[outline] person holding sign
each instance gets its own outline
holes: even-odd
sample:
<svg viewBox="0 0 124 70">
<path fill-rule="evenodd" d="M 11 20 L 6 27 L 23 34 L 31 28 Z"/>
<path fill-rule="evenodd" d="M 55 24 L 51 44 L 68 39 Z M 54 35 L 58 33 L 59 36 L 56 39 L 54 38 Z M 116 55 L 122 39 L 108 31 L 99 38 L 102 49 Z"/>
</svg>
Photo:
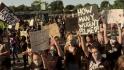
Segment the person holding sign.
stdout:
<svg viewBox="0 0 124 70">
<path fill-rule="evenodd" d="M 80 44 L 78 43 L 80 42 L 77 36 L 75 37 L 70 33 L 68 33 L 67 36 L 66 43 L 64 48 L 65 58 L 64 56 L 65 65 L 65 69 L 70 70 L 80 70 L 80 61 L 81 63 L 80 59 L 81 61 L 80 57 L 81 58 L 79 51 L 80 51 L 79 48 Z"/>
<path fill-rule="evenodd" d="M 85 44 L 84 40 L 84 36 L 81 36 L 80 34 L 81 40 L 81 46 L 86 56 L 87 56 L 88 62 L 87 61 L 88 66 L 88 70 L 100 70 L 98 69 L 103 70 L 111 70 L 111 68 L 109 66 L 110 64 L 108 60 L 102 56 L 102 55 L 99 49 L 100 46 L 98 45 L 99 44 L 93 41 L 93 37 L 90 35 L 86 37 L 86 39 L 87 43 Z"/>
<path fill-rule="evenodd" d="M 119 23 L 117 23 L 118 30 L 119 36 L 118 37 L 114 36 L 111 36 L 110 40 L 108 40 L 106 30 L 106 25 L 104 25 L 105 29 L 105 35 L 106 33 L 105 37 L 105 41 L 106 47 L 105 45 L 106 49 L 109 62 L 110 60 L 111 62 L 111 67 L 113 68 L 115 66 L 115 62 L 116 62 L 118 58 L 121 54 L 122 44 L 121 46 L 122 42 L 122 38 L 121 34 L 122 36 L 121 32 L 121 28 Z"/>
<path fill-rule="evenodd" d="M 22 48 L 22 53 L 23 53 L 27 50 L 27 46 L 26 37 L 24 36 L 22 36 L 20 44 L 21 50 Z M 24 67 L 26 67 L 28 60 L 28 56 L 25 54 L 23 54 Z"/>
</svg>

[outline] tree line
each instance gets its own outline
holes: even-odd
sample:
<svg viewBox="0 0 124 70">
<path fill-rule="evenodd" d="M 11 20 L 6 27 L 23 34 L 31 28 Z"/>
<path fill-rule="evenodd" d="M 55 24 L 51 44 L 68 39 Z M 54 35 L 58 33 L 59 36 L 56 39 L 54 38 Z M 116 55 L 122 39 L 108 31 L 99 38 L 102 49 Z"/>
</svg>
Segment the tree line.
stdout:
<svg viewBox="0 0 124 70">
<path fill-rule="evenodd" d="M 76 12 L 77 9 L 82 7 L 95 5 L 96 6 L 98 7 L 99 11 L 109 9 L 124 9 L 124 0 L 115 0 L 114 3 L 115 4 L 110 4 L 109 1 L 102 1 L 99 7 L 97 4 L 93 4 L 87 3 L 83 5 L 82 4 L 74 5 L 66 5 L 65 8 L 62 0 L 57 0 L 55 1 L 54 1 L 49 4 L 45 2 L 46 9 L 47 11 L 51 11 L 53 14 L 53 12 L 56 13 L 60 13 L 64 12 L 67 13 Z M 41 2 L 37 1 L 35 1 L 30 5 L 32 6 L 27 6 L 23 4 L 24 5 L 20 5 L 16 7 L 14 6 L 9 6 L 9 7 L 13 12 L 17 12 L 24 11 L 22 12 L 27 11 L 38 11 L 42 10 L 41 7 Z"/>
</svg>

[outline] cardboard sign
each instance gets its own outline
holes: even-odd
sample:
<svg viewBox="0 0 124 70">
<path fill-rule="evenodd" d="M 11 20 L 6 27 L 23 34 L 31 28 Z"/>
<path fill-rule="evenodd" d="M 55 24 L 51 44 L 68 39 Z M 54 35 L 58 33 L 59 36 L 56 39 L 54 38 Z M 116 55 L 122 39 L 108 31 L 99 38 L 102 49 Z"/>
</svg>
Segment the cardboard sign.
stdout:
<svg viewBox="0 0 124 70">
<path fill-rule="evenodd" d="M 43 30 L 33 32 L 29 32 L 30 39 L 32 51 L 36 51 L 34 52 L 39 51 L 45 50 L 49 48 L 49 36 L 47 32 L 47 30 L 46 32 L 43 28 Z"/>
<path fill-rule="evenodd" d="M 27 37 L 28 35 L 27 31 L 20 31 L 20 36 L 24 36 Z"/>
<path fill-rule="evenodd" d="M 0 20 L 7 22 L 8 24 L 15 25 L 18 21 L 19 23 L 19 20 L 12 12 L 5 4 L 1 3 L 0 6 Z"/>
<path fill-rule="evenodd" d="M 15 30 L 18 30 L 19 28 L 19 23 L 16 23 L 15 28 Z"/>
<path fill-rule="evenodd" d="M 60 38 L 60 34 L 58 25 L 55 23 L 51 24 L 49 26 L 49 35 L 55 37 L 55 36 L 59 36 Z"/>
<path fill-rule="evenodd" d="M 70 17 L 66 19 L 65 24 L 65 30 L 68 32 L 76 31 L 79 30 L 78 22 L 78 18 L 76 17 Z"/>
<path fill-rule="evenodd" d="M 98 9 L 97 8 L 93 6 L 88 6 L 90 7 L 84 7 L 77 10 L 78 14 L 78 18 L 79 30 L 80 31 L 82 35 L 92 34 L 97 33 L 99 29 L 98 18 Z"/>
<path fill-rule="evenodd" d="M 119 23 L 123 24 L 124 22 L 124 10 L 122 9 L 112 9 L 108 11 L 107 22 L 108 24 Z"/>
</svg>

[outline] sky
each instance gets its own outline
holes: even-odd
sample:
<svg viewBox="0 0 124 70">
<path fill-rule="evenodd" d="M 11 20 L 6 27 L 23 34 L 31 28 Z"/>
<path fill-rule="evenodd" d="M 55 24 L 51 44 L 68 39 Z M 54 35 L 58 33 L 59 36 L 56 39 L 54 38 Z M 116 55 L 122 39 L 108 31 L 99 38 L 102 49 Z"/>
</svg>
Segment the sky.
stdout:
<svg viewBox="0 0 124 70">
<path fill-rule="evenodd" d="M 62 0 L 64 4 L 65 7 L 67 5 L 70 4 L 74 5 L 81 4 L 83 5 L 87 3 L 95 4 L 99 4 L 100 5 L 103 0 Z M 34 0 L 0 0 L 1 1 L 7 5 L 8 6 L 12 5 L 10 6 L 15 5 L 16 6 L 24 4 L 25 5 L 30 6 L 31 4 Z M 53 1 L 56 1 L 54 0 L 44 0 L 48 3 L 49 3 Z M 113 4 L 115 0 L 106 0 L 108 1 L 112 4 Z"/>
</svg>

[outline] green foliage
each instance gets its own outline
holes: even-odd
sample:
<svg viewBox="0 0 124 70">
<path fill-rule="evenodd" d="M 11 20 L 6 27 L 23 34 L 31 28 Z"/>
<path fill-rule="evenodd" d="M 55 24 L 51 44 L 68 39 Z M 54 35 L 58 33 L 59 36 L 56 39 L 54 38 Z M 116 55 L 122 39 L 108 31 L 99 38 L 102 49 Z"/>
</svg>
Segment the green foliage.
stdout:
<svg viewBox="0 0 124 70">
<path fill-rule="evenodd" d="M 103 1 L 102 3 L 101 1 L 100 10 L 103 10 L 110 9 L 110 5 L 109 1 Z"/>
<path fill-rule="evenodd" d="M 114 3 L 113 8 L 118 9 L 124 9 L 124 0 L 116 0 Z"/>
<path fill-rule="evenodd" d="M 64 7 L 63 2 L 60 0 L 56 1 L 51 2 L 51 5 L 50 3 L 51 10 L 52 12 L 57 11 L 63 11 Z"/>
<path fill-rule="evenodd" d="M 5 24 L 6 26 L 6 23 L 2 21 L 0 21 L 0 29 L 4 30 L 2 29 L 6 28 Z"/>
</svg>

